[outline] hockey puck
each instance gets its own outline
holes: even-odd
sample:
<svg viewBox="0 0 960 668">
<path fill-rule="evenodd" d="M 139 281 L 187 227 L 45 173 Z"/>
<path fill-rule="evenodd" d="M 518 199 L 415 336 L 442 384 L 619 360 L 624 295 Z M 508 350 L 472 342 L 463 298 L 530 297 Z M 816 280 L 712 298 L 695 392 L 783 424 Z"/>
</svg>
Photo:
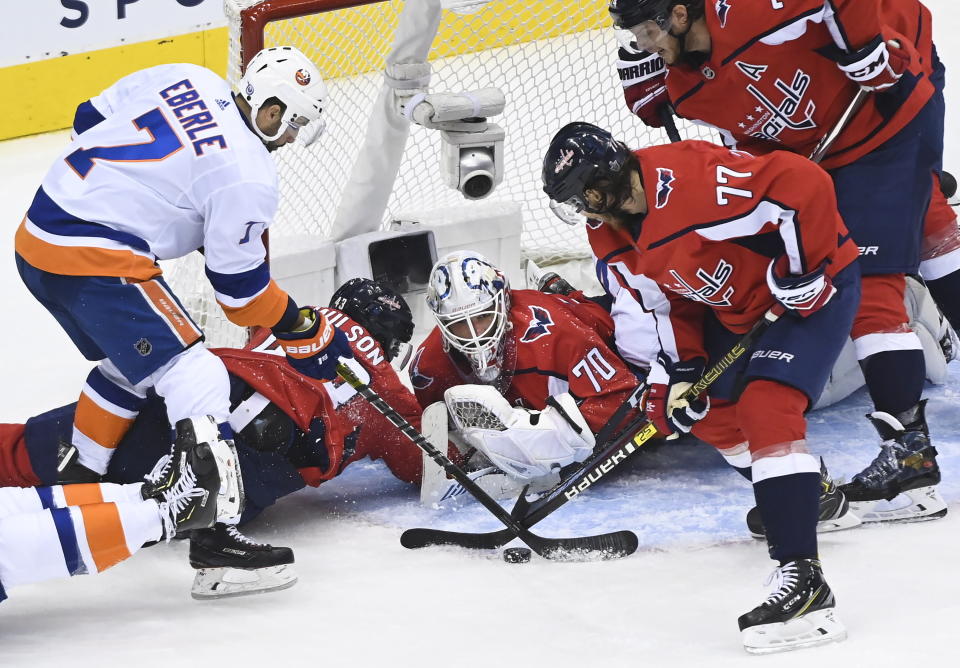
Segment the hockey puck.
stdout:
<svg viewBox="0 0 960 668">
<path fill-rule="evenodd" d="M 506 563 L 526 563 L 530 561 L 532 553 L 531 549 L 524 547 L 514 547 L 503 550 L 503 558 Z"/>
<path fill-rule="evenodd" d="M 940 185 L 942 193 L 947 199 L 951 199 L 957 192 L 957 181 L 955 177 L 948 172 L 942 171 L 940 175 Z"/>
</svg>

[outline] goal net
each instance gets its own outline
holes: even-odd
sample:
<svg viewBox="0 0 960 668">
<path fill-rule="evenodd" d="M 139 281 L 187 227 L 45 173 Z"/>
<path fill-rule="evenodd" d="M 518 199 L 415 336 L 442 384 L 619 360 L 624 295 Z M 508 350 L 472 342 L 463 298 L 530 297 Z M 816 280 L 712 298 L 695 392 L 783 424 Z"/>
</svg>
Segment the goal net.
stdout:
<svg viewBox="0 0 960 668">
<path fill-rule="evenodd" d="M 317 64 L 329 88 L 325 134 L 310 147 L 290 146 L 276 152 L 280 183 L 280 211 L 271 228 L 271 238 L 289 235 L 332 236 L 334 221 L 355 220 L 370 230 L 378 229 L 410 210 L 482 207 L 488 202 L 516 202 L 522 206 L 522 253 L 542 265 L 590 256 L 584 230 L 562 224 L 551 212 L 540 182 L 541 161 L 552 134 L 565 123 L 581 120 L 601 125 L 635 148 L 665 141 L 665 133 L 645 127 L 625 106 L 615 65 L 618 44 L 607 11 L 607 0 L 443 0 L 444 5 L 458 5 L 442 10 L 435 35 L 421 34 L 432 69 L 430 90 L 457 92 L 492 87 L 502 90 L 507 101 L 503 114 L 490 119 L 505 129 L 503 181 L 486 200 L 471 202 L 442 182 L 439 132 L 411 125 L 396 171 L 357 162 L 378 126 L 400 123 L 375 104 L 384 82 L 384 68 L 396 42 L 402 11 L 415 12 L 418 5 L 438 4 L 440 0 L 225 0 L 230 33 L 229 80 L 236 83 L 245 64 L 261 47 L 295 45 Z M 174 287 L 210 331 L 220 311 L 208 296 L 185 294 L 197 289 L 187 268 L 176 267 Z M 349 189 L 357 183 L 384 188 L 383 205 L 371 211 L 368 198 Z M 683 137 L 699 137 L 703 131 L 691 126 L 680 126 Z M 202 271 L 192 270 L 197 281 L 203 282 Z"/>
</svg>

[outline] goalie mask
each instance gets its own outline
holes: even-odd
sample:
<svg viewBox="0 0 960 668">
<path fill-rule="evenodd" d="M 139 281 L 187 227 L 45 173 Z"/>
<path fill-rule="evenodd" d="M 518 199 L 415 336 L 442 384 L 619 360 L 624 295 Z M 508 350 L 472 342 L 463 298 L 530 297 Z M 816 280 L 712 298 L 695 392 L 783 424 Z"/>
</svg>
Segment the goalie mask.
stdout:
<svg viewBox="0 0 960 668">
<path fill-rule="evenodd" d="M 383 347 L 389 360 L 396 358 L 403 344 L 407 344 L 412 338 L 414 326 L 411 310 L 403 297 L 384 284 L 379 282 L 364 278 L 353 278 L 338 288 L 331 298 L 330 306 L 341 311 L 364 327 Z"/>
<path fill-rule="evenodd" d="M 250 118 L 251 126 L 264 143 L 278 140 L 286 131 L 293 130 L 302 144 L 309 145 L 323 133 L 324 125 L 321 115 L 328 92 L 317 67 L 302 53 L 293 46 L 264 48 L 251 59 L 238 85 L 239 93 L 251 105 Z M 285 105 L 280 126 L 274 135 L 266 135 L 256 123 L 256 116 L 267 100 L 274 97 L 278 99 Z"/>
<path fill-rule="evenodd" d="M 544 158 L 542 173 L 543 190 L 551 199 L 550 207 L 561 220 L 572 225 L 584 222 L 584 215 L 609 213 L 617 210 L 631 194 L 630 170 L 632 154 L 626 145 L 615 140 L 609 132 L 589 123 L 575 122 L 562 127 L 552 139 Z"/>
<path fill-rule="evenodd" d="M 466 358 L 477 378 L 483 383 L 493 383 L 504 370 L 504 362 L 507 334 L 509 327 L 509 286 L 505 275 L 482 255 L 471 251 L 458 251 L 443 257 L 432 267 L 427 290 L 427 303 L 439 326 L 445 349 L 457 351 Z"/>
</svg>

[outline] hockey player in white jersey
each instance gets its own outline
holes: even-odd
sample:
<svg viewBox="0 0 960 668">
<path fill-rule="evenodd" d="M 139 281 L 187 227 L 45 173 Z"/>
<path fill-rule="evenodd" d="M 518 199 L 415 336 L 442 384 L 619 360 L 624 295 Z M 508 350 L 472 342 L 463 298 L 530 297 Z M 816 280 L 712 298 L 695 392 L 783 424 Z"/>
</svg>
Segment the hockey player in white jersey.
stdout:
<svg viewBox="0 0 960 668">
<path fill-rule="evenodd" d="M 170 541 L 177 533 L 210 528 L 217 518 L 216 498 L 221 482 L 215 455 L 210 444 L 219 437 L 216 424 L 206 416 L 198 419 L 184 419 L 176 424 L 177 444 L 172 453 L 161 458 L 142 484 L 93 483 L 32 487 L 0 487 L 0 602 L 7 598 L 6 590 L 15 586 L 61 577 L 100 572 L 128 558 L 146 544 L 161 540 Z"/>
<path fill-rule="evenodd" d="M 16 261 L 23 282 L 59 323 L 86 358 L 99 363 L 88 376 L 78 403 L 72 438 L 60 462 L 61 482 L 96 481 L 106 470 L 115 448 L 137 414 L 149 388 L 164 398 L 171 425 L 186 417 L 211 416 L 221 427 L 221 438 L 212 445 L 221 467 L 220 520 L 239 515 L 242 497 L 230 444 L 228 375 L 223 363 L 202 345 L 203 335 L 163 279 L 157 261 L 181 257 L 199 249 L 204 254 L 206 274 L 227 317 L 239 326 L 269 326 L 283 343 L 290 364 L 300 372 L 317 379 L 332 379 L 339 356 L 352 357 L 344 336 L 312 308 L 301 308 L 271 279 L 261 235 L 268 228 L 278 208 L 278 179 L 270 152 L 299 138 L 312 140 L 319 134 L 327 90 L 315 65 L 292 46 L 261 50 L 250 62 L 236 92 L 213 71 L 191 64 L 162 65 L 133 73 L 77 108 L 72 142 L 50 168 L 16 234 Z"/>
</svg>

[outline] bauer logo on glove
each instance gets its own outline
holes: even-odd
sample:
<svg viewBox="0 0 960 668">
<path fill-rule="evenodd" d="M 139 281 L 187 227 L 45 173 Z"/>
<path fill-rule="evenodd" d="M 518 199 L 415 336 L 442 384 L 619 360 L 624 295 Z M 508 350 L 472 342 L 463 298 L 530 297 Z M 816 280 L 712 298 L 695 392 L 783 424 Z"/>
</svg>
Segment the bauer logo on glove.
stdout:
<svg viewBox="0 0 960 668">
<path fill-rule="evenodd" d="M 330 380 L 335 379 L 337 362 L 342 357 L 352 358 L 353 354 L 345 334 L 330 323 L 323 314 L 312 308 L 304 308 L 300 310 L 304 323 L 295 331 L 274 333 L 281 345 L 291 366 L 303 375 L 320 380 Z"/>
</svg>

